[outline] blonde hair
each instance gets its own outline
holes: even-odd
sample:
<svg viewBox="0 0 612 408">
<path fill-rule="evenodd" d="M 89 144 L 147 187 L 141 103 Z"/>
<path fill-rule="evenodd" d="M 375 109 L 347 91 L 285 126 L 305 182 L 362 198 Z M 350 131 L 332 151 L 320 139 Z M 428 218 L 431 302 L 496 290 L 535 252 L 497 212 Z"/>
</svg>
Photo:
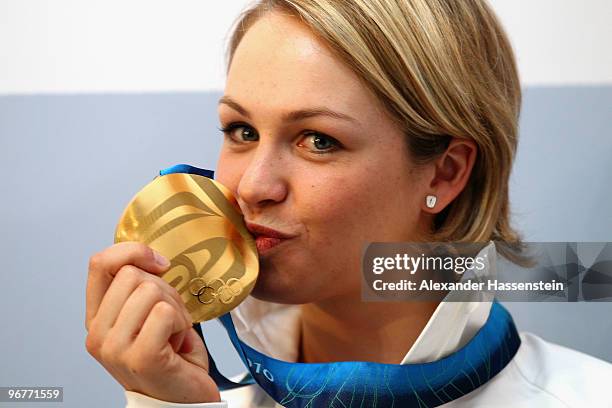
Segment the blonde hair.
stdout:
<svg viewBox="0 0 612 408">
<path fill-rule="evenodd" d="M 433 239 L 439 241 L 471 242 L 502 241 L 517 249 L 522 245 L 519 235 L 510 225 L 509 198 L 509 177 L 517 146 L 518 121 L 521 102 L 521 90 L 514 55 L 509 41 L 496 16 L 484 0 L 261 0 L 239 17 L 233 31 L 228 48 L 228 69 L 237 46 L 253 22 L 269 11 L 279 10 L 299 18 L 343 60 L 377 96 L 405 133 L 411 155 L 417 163 L 424 163 L 438 156 L 446 150 L 452 137 L 471 139 L 479 146 L 476 161 L 466 188 L 435 218 Z"/>
</svg>

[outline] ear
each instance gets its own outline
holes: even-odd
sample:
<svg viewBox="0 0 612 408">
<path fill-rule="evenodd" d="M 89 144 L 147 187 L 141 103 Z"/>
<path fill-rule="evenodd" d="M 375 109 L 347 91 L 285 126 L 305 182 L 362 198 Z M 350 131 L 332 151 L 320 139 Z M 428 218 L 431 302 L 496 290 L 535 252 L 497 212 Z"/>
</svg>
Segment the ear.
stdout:
<svg viewBox="0 0 612 408">
<path fill-rule="evenodd" d="M 426 205 L 426 198 L 423 196 L 422 205 L 423 211 L 433 214 L 439 213 L 455 199 L 465 187 L 472 171 L 476 158 L 478 148 L 475 142 L 470 139 L 452 138 L 446 151 L 437 159 L 433 162 L 434 168 L 433 175 L 429 182 L 429 187 L 426 194 L 436 196 L 436 202 L 432 209 Z"/>
</svg>

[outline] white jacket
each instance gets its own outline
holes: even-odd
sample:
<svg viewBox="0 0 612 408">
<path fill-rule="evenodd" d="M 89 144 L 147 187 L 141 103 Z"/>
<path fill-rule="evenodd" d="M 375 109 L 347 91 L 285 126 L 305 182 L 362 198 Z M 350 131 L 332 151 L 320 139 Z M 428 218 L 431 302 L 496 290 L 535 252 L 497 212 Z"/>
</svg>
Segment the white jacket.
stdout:
<svg viewBox="0 0 612 408">
<path fill-rule="evenodd" d="M 482 386 L 462 397 L 440 406 L 444 408 L 506 407 L 511 408 L 533 407 L 540 408 L 565 407 L 612 408 L 612 364 L 587 355 L 546 341 L 533 334 L 524 332 L 520 334 L 521 344 L 513 360 L 498 374 Z M 261 301 L 250 296 L 230 313 L 240 339 L 255 349 L 276 359 L 295 362 L 297 358 L 299 335 L 300 305 L 283 305 Z M 430 362 L 441 359 L 457 350 L 467 343 L 486 322 L 491 306 L 491 301 L 449 302 L 442 301 L 438 306 L 420 335 L 402 360 L 401 364 Z M 158 408 L 181 407 L 222 408 L 264 407 L 277 408 L 281 407 L 255 383 L 235 389 L 221 392 L 222 402 L 186 404 L 164 402 L 135 392 L 126 391 L 127 408 Z M 483 248 L 493 256 L 494 244 Z"/>
</svg>

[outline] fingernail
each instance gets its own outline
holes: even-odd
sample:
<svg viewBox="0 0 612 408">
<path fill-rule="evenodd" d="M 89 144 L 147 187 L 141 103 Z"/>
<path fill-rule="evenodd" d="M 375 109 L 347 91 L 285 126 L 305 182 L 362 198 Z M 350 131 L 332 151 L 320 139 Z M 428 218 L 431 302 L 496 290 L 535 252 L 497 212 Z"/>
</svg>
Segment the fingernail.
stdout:
<svg viewBox="0 0 612 408">
<path fill-rule="evenodd" d="M 153 251 L 155 260 L 157 264 L 163 267 L 166 267 L 170 265 L 170 263 L 168 259 L 162 255 L 157 252 L 158 251 Z"/>
</svg>

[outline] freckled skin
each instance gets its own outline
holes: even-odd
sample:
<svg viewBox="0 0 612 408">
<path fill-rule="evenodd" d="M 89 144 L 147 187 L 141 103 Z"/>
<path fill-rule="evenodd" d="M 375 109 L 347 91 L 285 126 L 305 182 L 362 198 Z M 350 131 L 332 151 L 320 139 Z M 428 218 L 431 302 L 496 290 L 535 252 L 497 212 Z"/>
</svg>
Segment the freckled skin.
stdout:
<svg viewBox="0 0 612 408">
<path fill-rule="evenodd" d="M 342 64 L 304 25 L 290 17 L 270 13 L 259 20 L 248 30 L 236 51 L 227 78 L 225 93 L 250 112 L 250 119 L 223 103 L 218 108 L 222 126 L 235 122 L 246 123 L 258 132 L 259 140 L 236 147 L 226 140 L 221 151 L 216 175 L 218 180 L 233 191 L 247 220 L 297 235 L 261 259 L 261 271 L 253 295 L 258 298 L 281 303 L 309 303 L 360 292 L 360 259 L 364 243 L 371 241 L 415 241 L 429 226 L 430 215 L 422 211 L 427 185 L 414 169 L 407 153 L 404 136 L 386 114 L 376 98 L 347 67 Z M 295 122 L 284 121 L 283 113 L 322 106 L 357 119 L 357 123 L 334 118 L 315 117 Z M 304 139 L 304 130 L 319 131 L 336 139 L 343 145 L 336 151 L 322 155 L 313 152 L 312 139 Z"/>
</svg>

